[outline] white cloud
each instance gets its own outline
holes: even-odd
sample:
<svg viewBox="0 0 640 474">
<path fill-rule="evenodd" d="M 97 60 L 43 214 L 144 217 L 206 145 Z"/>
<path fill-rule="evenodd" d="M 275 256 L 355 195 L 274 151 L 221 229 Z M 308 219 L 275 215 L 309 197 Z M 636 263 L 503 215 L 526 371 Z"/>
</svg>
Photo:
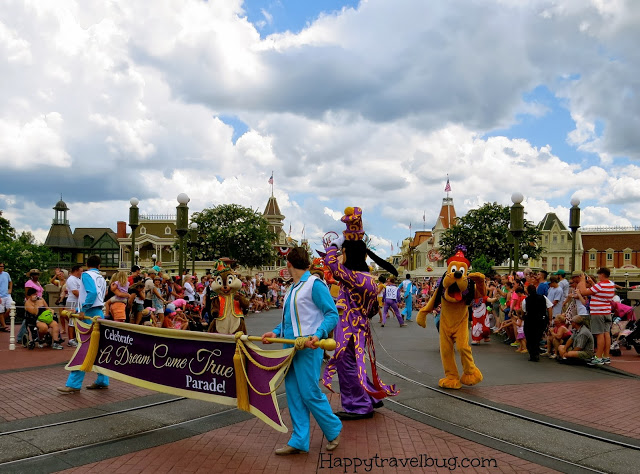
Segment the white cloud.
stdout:
<svg viewBox="0 0 640 474">
<path fill-rule="evenodd" d="M 560 204 L 575 194 L 583 200 L 585 220 L 636 221 L 632 210 L 614 208 L 638 200 L 640 169 L 634 165 L 617 166 L 621 156 L 639 158 L 640 100 L 637 79 L 640 3 L 602 0 L 462 2 L 456 9 L 447 3 L 373 0 L 319 18 L 298 33 L 278 33 L 261 40 L 258 29 L 245 18 L 241 0 L 208 3 L 194 0 L 178 3 L 111 2 L 86 5 L 76 2 L 10 2 L 0 25 L 0 62 L 4 86 L 0 91 L 0 162 L 10 176 L 3 180 L 3 198 L 21 202 L 35 173 L 49 184 L 30 193 L 32 219 L 22 215 L 12 203 L 5 206 L 15 225 L 40 231 L 48 228 L 52 206 L 61 191 L 72 208 L 70 218 L 75 225 L 110 225 L 125 218 L 130 195 L 138 195 L 148 212 L 174 212 L 176 195 L 183 190 L 192 196 L 192 210 L 232 201 L 262 210 L 269 196 L 268 177 L 275 171 L 276 196 L 295 233 L 304 227 L 306 235 L 318 242 L 327 230 L 341 230 L 338 221 L 346 205 L 363 207 L 366 221 L 382 247 L 406 234 L 409 221 L 418 228 L 424 212 L 429 227 L 435 223 L 448 173 L 458 214 L 490 200 L 510 206 L 509 195 L 519 189 L 526 197 L 528 217 L 535 221 L 551 210 L 567 212 Z M 564 158 L 550 147 L 522 138 L 486 137 L 486 132 L 511 126 L 523 117 L 545 117 L 552 111 L 546 103 L 524 101 L 522 96 L 543 85 L 564 102 L 576 127 L 566 132 L 569 145 L 600 156 L 600 165 Z M 232 114 L 248 125 L 249 130 L 232 143 L 233 129 L 216 117 Z"/>
</svg>

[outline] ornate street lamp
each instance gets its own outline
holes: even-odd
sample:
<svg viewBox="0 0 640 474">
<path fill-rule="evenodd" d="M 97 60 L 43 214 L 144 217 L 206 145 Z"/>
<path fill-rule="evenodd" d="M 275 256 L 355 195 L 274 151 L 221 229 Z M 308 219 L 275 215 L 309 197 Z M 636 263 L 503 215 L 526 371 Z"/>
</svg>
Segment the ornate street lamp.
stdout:
<svg viewBox="0 0 640 474">
<path fill-rule="evenodd" d="M 137 249 L 133 254 L 135 259 L 135 265 L 137 265 L 138 264 L 139 252 Z"/>
<path fill-rule="evenodd" d="M 154 254 L 152 254 L 151 259 L 152 257 L 153 266 L 157 265 L 156 264 L 157 256 L 154 252 Z"/>
<path fill-rule="evenodd" d="M 572 249 L 571 272 L 575 271 L 576 266 L 575 263 L 576 241 L 576 233 L 580 226 L 580 209 L 579 207 L 580 201 L 577 197 L 571 198 L 570 221 L 569 226 L 572 232 Z"/>
<path fill-rule="evenodd" d="M 192 268 L 192 276 L 195 272 L 195 248 L 197 244 L 197 235 L 198 237 L 197 230 L 198 226 L 196 222 L 192 222 L 190 225 L 190 240 L 191 246 Z"/>
<path fill-rule="evenodd" d="M 514 241 L 514 271 L 518 272 L 519 258 L 519 239 L 524 230 L 524 208 L 521 203 L 525 197 L 519 192 L 514 192 L 511 197 L 513 204 L 510 211 L 510 228 L 509 230 L 513 237 Z"/>
<path fill-rule="evenodd" d="M 131 206 L 129 210 L 129 225 L 132 229 L 131 236 L 131 267 L 138 264 L 134 254 L 139 253 L 135 249 L 135 232 L 139 224 L 139 210 L 137 206 L 139 204 L 139 200 L 134 197 L 130 199 Z"/>
<path fill-rule="evenodd" d="M 182 278 L 184 268 L 186 267 L 186 262 L 184 248 L 184 238 L 188 230 L 188 207 L 187 205 L 190 199 L 186 193 L 180 193 L 177 197 L 178 204 L 177 209 L 176 231 L 179 237 L 179 266 L 178 264 L 179 277 Z"/>
</svg>

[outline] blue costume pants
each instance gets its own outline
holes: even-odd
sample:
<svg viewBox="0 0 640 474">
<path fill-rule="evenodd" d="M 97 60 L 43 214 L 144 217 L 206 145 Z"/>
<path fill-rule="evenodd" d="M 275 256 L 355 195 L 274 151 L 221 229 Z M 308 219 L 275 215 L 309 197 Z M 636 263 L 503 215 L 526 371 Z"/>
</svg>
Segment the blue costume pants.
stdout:
<svg viewBox="0 0 640 474">
<path fill-rule="evenodd" d="M 328 441 L 332 441 L 339 435 L 342 428 L 342 422 L 333 412 L 326 396 L 321 390 L 318 383 L 320 375 L 323 353 L 322 349 L 303 349 L 296 353 L 285 379 L 286 395 L 293 427 L 293 432 L 287 445 L 302 451 L 309 451 L 310 433 L 310 414 L 313 415 Z M 291 347 L 289 344 L 284 347 Z"/>
<path fill-rule="evenodd" d="M 409 294 L 406 298 L 404 298 L 405 303 L 405 307 L 402 312 L 402 313 L 407 321 L 411 320 L 412 312 L 413 295 Z"/>
<path fill-rule="evenodd" d="M 85 375 L 85 371 L 71 371 L 66 382 L 66 386 L 77 389 L 81 389 L 82 385 Z M 99 307 L 95 307 L 85 312 L 85 316 L 91 317 L 98 316 L 103 317 L 102 309 Z M 96 381 L 96 384 L 105 386 L 109 386 L 109 378 L 102 374 L 98 374 Z M 84 319 L 83 322 L 90 324 L 92 320 L 88 319 Z"/>
</svg>

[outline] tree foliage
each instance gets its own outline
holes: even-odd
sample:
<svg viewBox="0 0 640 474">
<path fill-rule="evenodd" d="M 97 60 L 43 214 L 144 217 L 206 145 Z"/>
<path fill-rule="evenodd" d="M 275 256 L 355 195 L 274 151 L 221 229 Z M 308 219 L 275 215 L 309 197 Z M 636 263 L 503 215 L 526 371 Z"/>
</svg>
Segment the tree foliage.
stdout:
<svg viewBox="0 0 640 474">
<path fill-rule="evenodd" d="M 16 237 L 15 229 L 11 226 L 10 221 L 3 217 L 2 216 L 2 212 L 0 209 L 0 245 L 14 240 Z"/>
<path fill-rule="evenodd" d="M 55 258 L 55 256 L 47 246 L 37 243 L 35 237 L 29 232 L 23 232 L 16 236 L 15 229 L 11 226 L 9 221 L 0 217 L 0 261 L 5 262 L 5 271 L 9 273 L 12 279 L 14 289 L 13 294 L 13 298 L 17 305 L 21 305 L 24 298 L 24 284 L 27 280 L 26 273 L 31 269 L 38 269 L 44 272 Z"/>
<path fill-rule="evenodd" d="M 471 266 L 473 271 L 482 273 L 486 276 L 489 276 L 495 273 L 492 268 L 495 264 L 494 260 L 490 260 L 484 255 L 480 255 L 471 261 Z"/>
<path fill-rule="evenodd" d="M 456 245 L 464 245 L 467 249 L 466 257 L 471 261 L 482 256 L 488 261 L 492 260 L 498 264 L 506 261 L 509 257 L 509 246 L 507 241 L 510 219 L 510 208 L 494 202 L 485 204 L 479 208 L 471 210 L 464 216 L 458 218 L 455 225 L 445 231 L 441 242 L 442 254 L 446 257 L 454 254 Z M 519 240 L 519 255 L 527 254 L 531 258 L 538 258 L 544 249 L 538 246 L 541 235 L 540 230 L 531 222 L 525 219 L 524 231 Z"/>
<path fill-rule="evenodd" d="M 275 258 L 275 254 L 273 245 L 276 239 L 276 234 L 269 230 L 267 221 L 262 214 L 257 211 L 234 204 L 227 204 L 205 209 L 201 212 L 193 214 L 192 220 L 198 224 L 198 240 L 196 254 L 204 260 L 212 260 L 223 257 L 228 257 L 237 261 L 240 265 L 248 267 L 258 267 L 264 265 L 272 264 Z"/>
</svg>

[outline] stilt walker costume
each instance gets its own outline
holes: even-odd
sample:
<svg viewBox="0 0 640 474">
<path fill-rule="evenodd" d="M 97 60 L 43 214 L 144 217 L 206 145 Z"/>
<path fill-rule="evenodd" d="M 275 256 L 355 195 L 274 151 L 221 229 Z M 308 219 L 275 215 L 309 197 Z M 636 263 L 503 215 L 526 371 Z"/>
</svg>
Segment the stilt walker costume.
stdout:
<svg viewBox="0 0 640 474">
<path fill-rule="evenodd" d="M 345 214 L 341 220 L 348 225 L 342 236 L 332 241 L 326 250 L 325 261 L 339 285 L 339 292 L 336 304 L 340 317 L 335 330 L 336 350 L 334 355 L 327 364 L 323 378 L 324 385 L 330 390 L 333 377 L 337 371 L 340 387 L 340 392 L 343 411 L 336 413 L 342 419 L 370 418 L 373 414 L 374 404 L 389 395 L 393 396 L 398 393 L 393 385 L 386 385 L 378 377 L 375 360 L 375 350 L 371 334 L 369 318 L 378 313 L 376 280 L 369 272 L 365 257 L 370 256 L 379 266 L 397 276 L 397 270 L 390 263 L 385 261 L 366 248 L 362 219 L 362 210 L 358 207 L 345 209 Z M 371 379 L 367 375 L 367 355 L 371 364 Z M 338 249 L 343 250 L 343 256 L 338 258 Z"/>
</svg>

